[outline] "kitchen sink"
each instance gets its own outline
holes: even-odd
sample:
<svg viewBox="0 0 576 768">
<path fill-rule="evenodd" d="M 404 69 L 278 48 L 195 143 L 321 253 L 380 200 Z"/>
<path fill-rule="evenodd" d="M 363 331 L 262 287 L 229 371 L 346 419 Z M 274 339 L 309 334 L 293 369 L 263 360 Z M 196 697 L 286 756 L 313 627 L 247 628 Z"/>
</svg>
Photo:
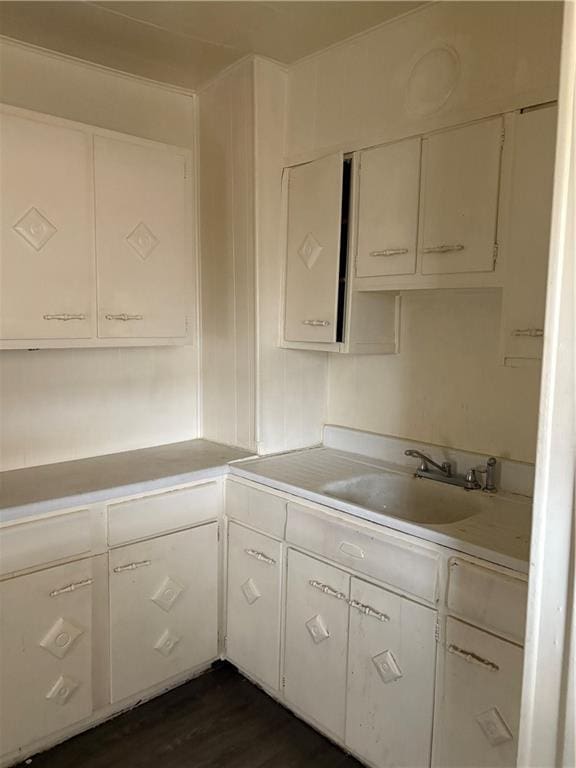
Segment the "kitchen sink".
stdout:
<svg viewBox="0 0 576 768">
<path fill-rule="evenodd" d="M 415 523 L 440 525 L 454 523 L 468 518 L 485 511 L 490 500 L 479 491 L 466 491 L 461 488 L 443 484 L 429 480 L 387 472 L 378 472 L 359 476 L 344 480 L 328 483 L 322 488 L 322 492 L 331 497 L 374 511 Z"/>
</svg>

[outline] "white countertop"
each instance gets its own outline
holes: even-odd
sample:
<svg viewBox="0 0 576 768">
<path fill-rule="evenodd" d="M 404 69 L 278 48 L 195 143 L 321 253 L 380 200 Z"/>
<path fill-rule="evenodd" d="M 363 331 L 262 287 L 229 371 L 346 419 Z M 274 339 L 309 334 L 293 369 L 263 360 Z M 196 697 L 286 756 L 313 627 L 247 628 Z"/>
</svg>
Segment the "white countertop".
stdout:
<svg viewBox="0 0 576 768">
<path fill-rule="evenodd" d="M 40 515 L 62 509 L 86 505 L 143 492 L 147 492 L 216 476 L 228 472 L 228 462 L 251 456 L 244 450 L 198 439 L 183 442 L 84 459 L 15 470 L 0 473 L 0 523 L 15 521 L 24 517 Z"/>
<path fill-rule="evenodd" d="M 323 447 L 319 447 L 286 454 L 250 459 L 231 465 L 231 473 L 262 484 L 379 524 L 524 573 L 528 572 L 531 525 L 531 498 L 509 493 L 483 494 L 482 512 L 460 521 L 441 525 L 415 523 L 350 503 L 326 494 L 322 490 L 327 484 L 345 480 L 373 472 L 399 472 L 410 478 L 405 468 L 367 457 Z M 466 493 L 463 489 L 454 488 L 454 494 Z M 428 479 L 416 482 L 433 482 Z M 478 495 L 482 491 L 472 491 Z"/>
</svg>

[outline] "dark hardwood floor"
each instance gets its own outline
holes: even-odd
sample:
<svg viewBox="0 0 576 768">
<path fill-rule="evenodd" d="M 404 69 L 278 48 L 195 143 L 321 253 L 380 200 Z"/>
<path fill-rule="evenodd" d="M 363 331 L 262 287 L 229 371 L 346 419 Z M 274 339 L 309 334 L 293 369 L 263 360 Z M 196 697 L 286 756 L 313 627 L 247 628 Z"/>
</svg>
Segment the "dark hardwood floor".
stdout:
<svg viewBox="0 0 576 768">
<path fill-rule="evenodd" d="M 240 675 L 231 665 L 224 663 L 198 678 L 33 758 L 31 768 L 357 768 L 362 768 L 360 764 L 297 718 Z"/>
</svg>

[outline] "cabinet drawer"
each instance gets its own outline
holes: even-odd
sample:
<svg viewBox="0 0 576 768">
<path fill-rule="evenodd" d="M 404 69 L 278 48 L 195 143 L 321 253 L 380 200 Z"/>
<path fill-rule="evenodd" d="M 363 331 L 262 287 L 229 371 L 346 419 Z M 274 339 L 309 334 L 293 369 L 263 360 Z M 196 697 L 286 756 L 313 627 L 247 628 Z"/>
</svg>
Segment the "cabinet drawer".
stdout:
<svg viewBox="0 0 576 768">
<path fill-rule="evenodd" d="M 0 576 L 21 570 L 33 568 L 37 566 L 64 559 L 82 556 L 90 553 L 92 545 L 91 513 L 88 509 L 80 511 L 7 526 L 0 529 Z"/>
<path fill-rule="evenodd" d="M 520 643 L 524 643 L 524 638 L 527 598 L 527 581 L 456 558 L 452 558 L 449 565 L 449 581 L 447 602 L 450 613 L 471 623 Z"/>
<path fill-rule="evenodd" d="M 437 600 L 438 555 L 419 547 L 396 539 L 384 533 L 375 535 L 373 531 L 355 523 L 346 523 L 336 519 L 328 512 L 313 511 L 297 504 L 289 503 L 286 539 L 291 543 L 319 554 L 384 582 L 403 591 L 433 603 Z"/>
<path fill-rule="evenodd" d="M 108 506 L 108 540 L 110 547 L 131 541 L 147 538 L 212 520 L 218 517 L 221 505 L 220 483 L 214 481 L 193 487 L 145 497 Z"/>
<path fill-rule="evenodd" d="M 228 480 L 226 487 L 226 512 L 229 517 L 245 523 L 250 526 L 266 532 L 278 538 L 284 538 L 286 522 L 286 510 L 287 504 L 285 500 L 273 494 Z"/>
</svg>

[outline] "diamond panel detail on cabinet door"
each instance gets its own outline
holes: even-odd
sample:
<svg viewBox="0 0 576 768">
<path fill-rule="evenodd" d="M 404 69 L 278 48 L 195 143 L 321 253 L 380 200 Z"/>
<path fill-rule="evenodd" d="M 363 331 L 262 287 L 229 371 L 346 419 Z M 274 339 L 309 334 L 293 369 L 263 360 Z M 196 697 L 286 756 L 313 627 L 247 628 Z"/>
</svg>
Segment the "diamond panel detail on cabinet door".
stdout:
<svg viewBox="0 0 576 768">
<path fill-rule="evenodd" d="M 338 569 L 290 549 L 288 556 L 288 577 L 286 619 L 285 663 L 284 670 L 286 699 L 299 710 L 340 739 L 344 738 L 348 625 L 348 601 L 350 577 Z"/>
<path fill-rule="evenodd" d="M 93 277 L 94 271 L 92 186 L 91 182 L 90 137 L 81 131 L 2 112 L 0 116 L 0 218 L 2 222 L 0 237 L 0 336 L 5 339 L 89 338 L 93 331 Z"/>
<path fill-rule="evenodd" d="M 439 713 L 433 765 L 437 768 L 515 768 L 520 709 L 523 655 L 522 648 L 449 617 L 447 623 L 441 709 Z"/>
<path fill-rule="evenodd" d="M 418 249 L 422 274 L 439 274 L 493 271 L 496 235 L 503 122 L 500 117 L 463 127 L 438 133 L 424 139 L 422 155 L 421 210 Z"/>
<path fill-rule="evenodd" d="M 343 161 L 342 154 L 335 154 L 307 164 L 290 168 L 288 172 L 288 216 L 286 262 L 285 323 L 285 341 L 335 342 L 336 336 L 340 246 L 340 228 L 342 196 Z"/>
<path fill-rule="evenodd" d="M 271 688 L 278 689 L 279 683 L 281 590 L 282 546 L 279 542 L 230 521 L 228 531 L 228 563 L 226 652 L 228 657 L 243 670 Z"/>
<path fill-rule="evenodd" d="M 432 732 L 436 651 L 435 628 L 436 614 L 434 610 L 352 577 L 348 663 L 348 696 L 346 730 L 346 745 L 375 766 L 405 768 L 429 765 Z"/>
<path fill-rule="evenodd" d="M 217 582 L 217 524 L 213 523 L 113 550 L 109 554 L 110 566 L 111 688 L 113 701 L 118 701 L 213 659 L 217 656 L 217 627 L 218 605 Z M 129 568 L 134 563 L 142 567 Z"/>
<path fill-rule="evenodd" d="M 190 294 L 192 252 L 188 235 L 191 212 L 187 207 L 186 179 L 186 155 L 174 149 L 95 137 L 96 234 L 99 306 L 98 336 L 143 338 L 182 337 L 186 336 L 186 315 L 191 312 L 188 302 Z"/>
<path fill-rule="evenodd" d="M 92 711 L 92 592 L 93 560 L 86 560 L 6 580 L 0 584 L 0 748 L 0 754 L 9 753 L 47 735 L 60 730 L 90 715 Z M 75 590 L 62 590 L 71 583 L 85 585 Z"/>
</svg>

